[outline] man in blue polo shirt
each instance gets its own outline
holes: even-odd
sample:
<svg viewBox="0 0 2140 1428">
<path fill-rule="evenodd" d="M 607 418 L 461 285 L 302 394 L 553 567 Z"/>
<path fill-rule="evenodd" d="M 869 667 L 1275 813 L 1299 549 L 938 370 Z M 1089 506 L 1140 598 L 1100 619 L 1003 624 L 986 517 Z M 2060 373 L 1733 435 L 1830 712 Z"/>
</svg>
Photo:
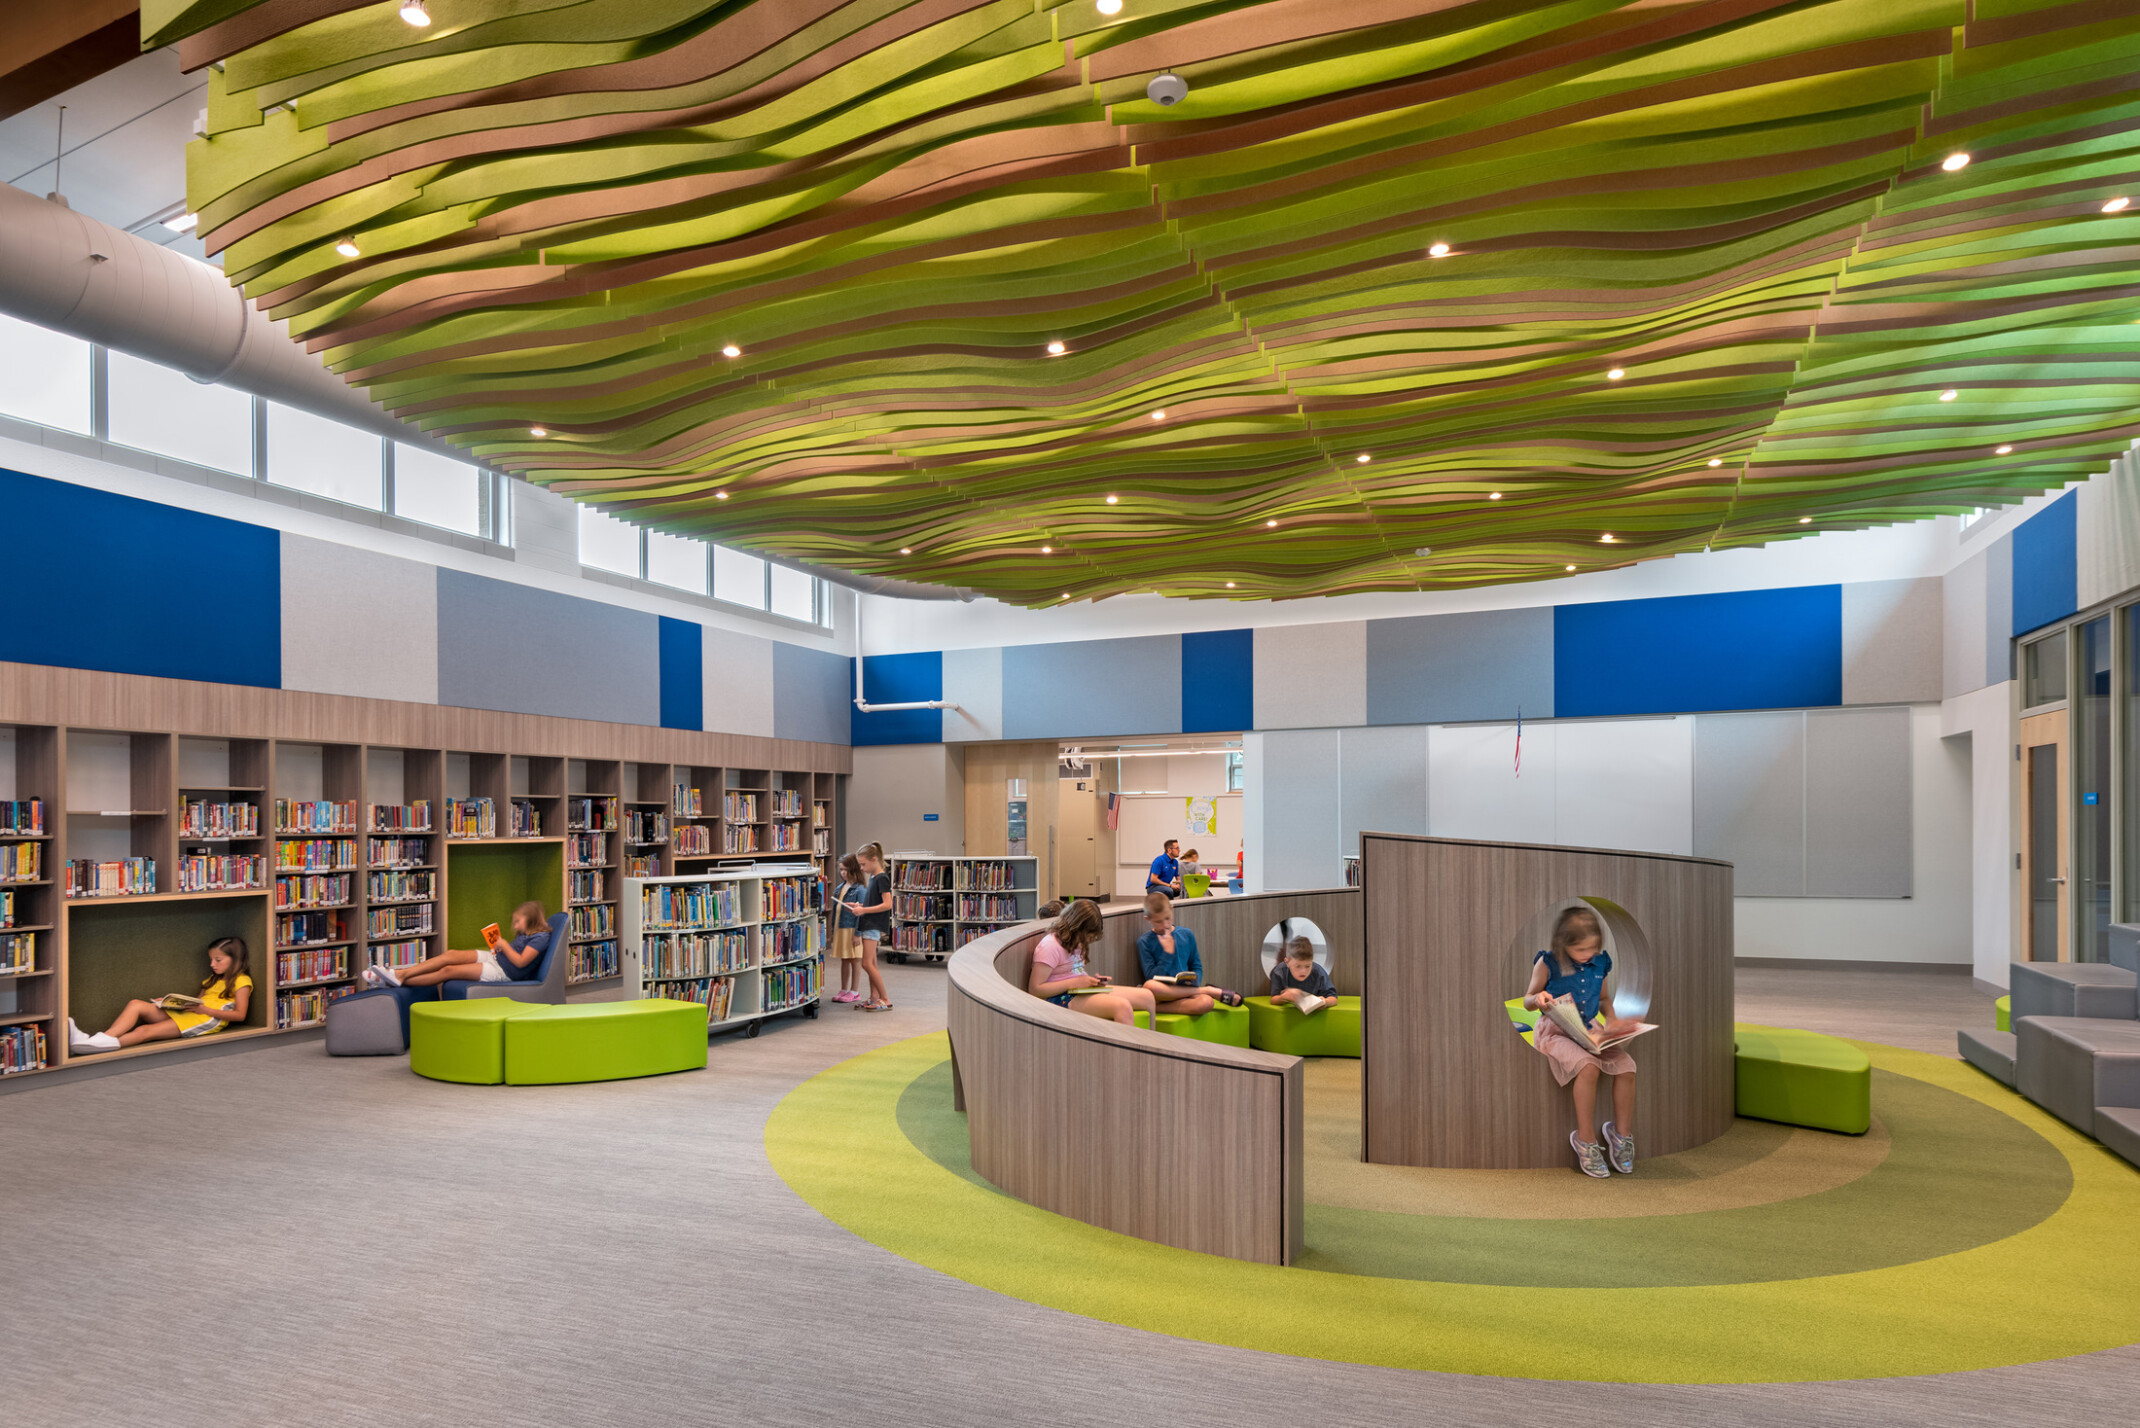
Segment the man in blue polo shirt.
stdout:
<svg viewBox="0 0 2140 1428">
<path fill-rule="evenodd" d="M 1170 839 L 1165 843 L 1163 853 L 1153 860 L 1149 871 L 1146 892 L 1162 892 L 1171 897 L 1179 897 L 1182 890 L 1177 854 L 1179 845 L 1177 840 Z"/>
</svg>

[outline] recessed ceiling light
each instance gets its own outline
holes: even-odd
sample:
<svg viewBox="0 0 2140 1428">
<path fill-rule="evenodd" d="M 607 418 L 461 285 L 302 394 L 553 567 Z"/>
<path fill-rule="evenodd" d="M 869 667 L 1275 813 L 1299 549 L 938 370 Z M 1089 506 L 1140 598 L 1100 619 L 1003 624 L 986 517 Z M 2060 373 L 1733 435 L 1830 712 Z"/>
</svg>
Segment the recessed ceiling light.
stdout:
<svg viewBox="0 0 2140 1428">
<path fill-rule="evenodd" d="M 723 346 L 721 352 L 724 357 L 732 359 L 742 356 L 739 345 L 731 343 Z"/>
<path fill-rule="evenodd" d="M 718 500 L 725 500 L 729 498 L 729 492 L 724 490 L 715 492 L 715 498 Z"/>
<path fill-rule="evenodd" d="M 1574 572 L 1576 569 L 1576 565 L 1570 564 L 1564 567 L 1567 572 Z"/>
<path fill-rule="evenodd" d="M 1119 503 L 1119 495 L 1110 494 L 1105 497 L 1106 504 L 1113 505 Z"/>
<path fill-rule="evenodd" d="M 1226 583 L 1226 588 L 1231 589 L 1237 588 L 1235 582 L 1230 581 Z"/>
<path fill-rule="evenodd" d="M 2120 212 L 2129 207 L 2129 198 L 2120 195 L 2107 201 L 2102 205 L 2101 212 L 2108 214 Z"/>
<path fill-rule="evenodd" d="M 1611 533 L 1604 533 L 1600 538 L 1602 543 L 1612 543 L 1614 539 Z"/>
<path fill-rule="evenodd" d="M 1708 461 L 1707 465 L 1712 468 L 1720 467 L 1723 463 L 1722 458 L 1712 458 Z"/>
<path fill-rule="evenodd" d="M 530 435 L 537 438 L 545 438 L 548 434 L 547 429 L 540 426 L 535 426 L 530 428 Z"/>
<path fill-rule="evenodd" d="M 1096 7 L 1100 14 L 1111 17 L 1120 13 L 1123 7 L 1123 0 L 1097 0 Z"/>
<path fill-rule="evenodd" d="M 1415 549 L 1415 557 L 1427 557 L 1432 555 L 1432 548 L 1423 546 Z"/>
<path fill-rule="evenodd" d="M 424 0 L 403 0 L 398 12 L 401 19 L 406 23 L 417 28 L 426 28 L 432 24 L 432 19 L 429 15 Z"/>
<path fill-rule="evenodd" d="M 1623 379 L 1626 374 L 1624 369 L 1615 367 L 1606 373 L 1607 380 L 1616 381 Z"/>
<path fill-rule="evenodd" d="M 198 222 L 198 214 L 187 212 L 162 220 L 162 226 L 173 232 L 184 233 L 194 229 Z"/>
<path fill-rule="evenodd" d="M 1502 499 L 1502 493 L 1498 491 L 1490 492 L 1488 499 L 1493 500 L 1497 500 Z"/>
<path fill-rule="evenodd" d="M 1274 528 L 1278 525 L 1278 521 L 1275 519 L 1270 519 L 1265 522 L 1267 528 Z"/>
<path fill-rule="evenodd" d="M 1367 464 L 1372 460 L 1371 455 L 1367 453 L 1361 453 L 1356 456 L 1356 462 L 1360 464 Z"/>
<path fill-rule="evenodd" d="M 1971 161 L 1971 155 L 1966 152 L 1956 152 L 1947 156 L 1941 163 L 1941 168 L 1948 172 L 1956 172 L 1966 167 Z"/>
<path fill-rule="evenodd" d="M 1429 247 L 1428 252 L 1431 257 L 1440 258 L 1448 255 L 1450 251 L 1450 245 L 1445 242 L 1436 242 Z"/>
<path fill-rule="evenodd" d="M 1060 341 L 1050 341 L 1046 349 L 1049 355 L 1063 355 L 1066 351 L 1066 345 Z"/>
<path fill-rule="evenodd" d="M 1809 524 L 1812 518 L 1809 516 L 1803 516 L 1799 518 L 1799 524 Z"/>
<path fill-rule="evenodd" d="M 2003 444 L 1995 448 L 1994 455 L 2004 455 L 2011 454 L 2014 448 L 2009 444 Z"/>
<path fill-rule="evenodd" d="M 1044 545 L 1040 549 L 1042 554 L 1052 554 L 1053 552 L 1052 546 Z"/>
<path fill-rule="evenodd" d="M 903 556 L 911 556 L 913 552 L 911 547 L 902 547 L 899 553 Z"/>
<path fill-rule="evenodd" d="M 1162 421 L 1166 418 L 1166 413 L 1164 409 L 1154 410 L 1150 415 L 1153 421 Z"/>
<path fill-rule="evenodd" d="M 361 251 L 352 236 L 346 236 L 335 243 L 334 249 L 338 254 L 346 258 L 354 258 L 361 255 Z"/>
<path fill-rule="evenodd" d="M 1949 389 L 1939 393 L 1938 400 L 1942 402 L 1949 402 L 1957 399 L 1959 394 L 1957 389 Z"/>
</svg>

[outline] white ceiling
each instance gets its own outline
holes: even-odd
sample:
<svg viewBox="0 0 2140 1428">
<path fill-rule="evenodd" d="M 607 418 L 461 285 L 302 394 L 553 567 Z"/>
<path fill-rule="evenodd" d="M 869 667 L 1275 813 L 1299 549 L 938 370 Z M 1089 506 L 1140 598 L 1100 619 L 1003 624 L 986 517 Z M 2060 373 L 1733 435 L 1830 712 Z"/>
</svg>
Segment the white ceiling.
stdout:
<svg viewBox="0 0 2140 1428">
<path fill-rule="evenodd" d="M 151 219 L 184 200 L 184 147 L 192 138 L 196 116 L 207 104 L 207 73 L 182 74 L 175 49 L 167 48 L 143 56 L 22 113 L 0 121 L 0 178 L 40 196 L 52 191 L 60 106 L 66 105 L 61 190 L 75 210 L 195 257 L 206 256 L 194 234 L 177 235 Z"/>
</svg>

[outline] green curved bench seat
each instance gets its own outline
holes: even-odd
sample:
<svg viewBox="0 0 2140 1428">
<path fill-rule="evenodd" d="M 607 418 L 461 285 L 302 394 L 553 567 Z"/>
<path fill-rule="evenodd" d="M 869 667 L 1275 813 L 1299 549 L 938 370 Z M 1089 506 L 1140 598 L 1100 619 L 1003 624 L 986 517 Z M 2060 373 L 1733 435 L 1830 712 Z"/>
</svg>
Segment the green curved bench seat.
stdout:
<svg viewBox="0 0 2140 1428">
<path fill-rule="evenodd" d="M 1995 1013 L 1995 1029 L 2001 1032 L 2012 1032 L 2011 1019 L 2011 995 L 1999 997 L 1994 1003 Z"/>
<path fill-rule="evenodd" d="M 1865 1052 L 1838 1038 L 1803 1030 L 1735 1024 L 1736 1115 L 1849 1134 L 1864 1134 L 1870 1127 L 1870 1061 Z"/>
<path fill-rule="evenodd" d="M 1247 1048 L 1251 1045 L 1250 1017 L 1245 1007 L 1228 1007 L 1220 1005 L 1199 1016 L 1161 1012 L 1157 1018 L 1159 1032 L 1212 1043 Z M 1134 1014 L 1135 1024 L 1150 1030 L 1151 1020 L 1142 1010 Z"/>
<path fill-rule="evenodd" d="M 1306 1016 L 1289 1005 L 1274 1004 L 1268 996 L 1247 997 L 1244 1004 L 1249 1020 L 1249 1045 L 1260 1050 L 1306 1057 L 1346 1057 L 1358 1059 L 1362 1054 L 1362 1015 L 1360 998 L 1346 995 L 1336 1004 Z"/>
<path fill-rule="evenodd" d="M 410 1070 L 431 1079 L 466 1084 L 552 1084 L 634 1078 L 707 1066 L 707 1007 L 697 1003 L 658 999 L 561 1005 L 521 1003 L 502 998 L 417 1004 L 411 1008 Z"/>
</svg>

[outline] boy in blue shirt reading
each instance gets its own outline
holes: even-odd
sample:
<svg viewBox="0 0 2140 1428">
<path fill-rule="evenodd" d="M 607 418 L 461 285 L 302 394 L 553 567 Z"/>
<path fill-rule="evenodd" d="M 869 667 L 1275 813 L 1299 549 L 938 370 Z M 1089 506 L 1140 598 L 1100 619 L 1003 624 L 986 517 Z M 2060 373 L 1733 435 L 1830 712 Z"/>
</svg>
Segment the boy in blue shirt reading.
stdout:
<svg viewBox="0 0 2140 1428">
<path fill-rule="evenodd" d="M 1241 1005 L 1240 994 L 1221 988 L 1202 987 L 1203 971 L 1194 935 L 1189 929 L 1175 927 L 1172 901 L 1166 893 L 1152 890 L 1145 899 L 1145 915 L 1151 930 L 1139 937 L 1137 949 L 1146 989 L 1153 993 L 1157 1011 L 1195 1016 L 1211 1010 L 1214 1004 Z"/>
</svg>

